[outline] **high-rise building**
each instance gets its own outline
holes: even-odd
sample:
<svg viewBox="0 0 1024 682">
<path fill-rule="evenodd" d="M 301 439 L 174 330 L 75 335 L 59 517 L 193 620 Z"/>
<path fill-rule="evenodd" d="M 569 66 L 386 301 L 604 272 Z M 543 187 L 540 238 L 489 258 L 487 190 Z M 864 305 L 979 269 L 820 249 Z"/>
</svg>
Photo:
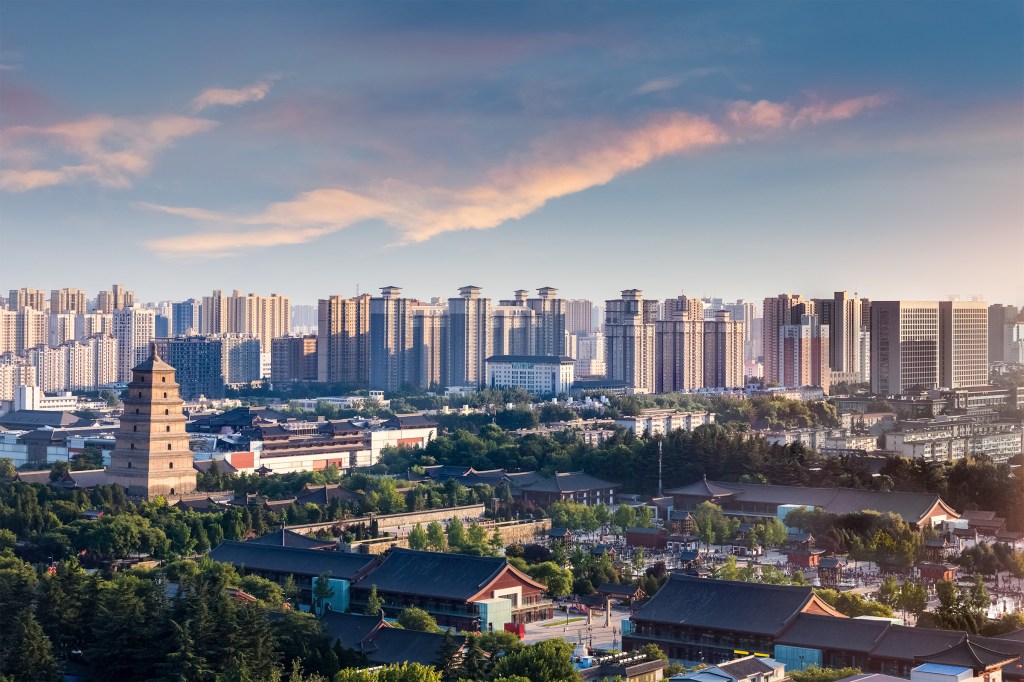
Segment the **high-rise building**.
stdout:
<svg viewBox="0 0 1024 682">
<path fill-rule="evenodd" d="M 364 385 L 369 381 L 370 347 L 370 294 L 365 294 L 352 298 L 337 296 L 318 300 L 318 334 L 317 343 L 318 381 L 325 382 Z"/>
<path fill-rule="evenodd" d="M 1009 361 L 1006 356 L 1006 350 L 1011 342 L 1012 325 L 1016 324 L 1018 316 L 1018 310 L 1016 306 L 999 304 L 993 304 L 988 307 L 988 359 L 990 363 L 997 362 Z"/>
<path fill-rule="evenodd" d="M 224 373 L 224 359 L 223 344 L 220 338 L 193 335 L 181 338 L 160 339 L 155 342 L 160 357 L 166 357 L 168 364 L 176 368 L 176 377 L 181 396 L 186 400 L 196 400 L 203 396 L 209 399 L 222 399 L 225 395 L 226 377 Z"/>
<path fill-rule="evenodd" d="M 17 312 L 6 309 L 0 309 L 0 355 L 7 353 L 15 353 L 17 348 Z"/>
<path fill-rule="evenodd" d="M 605 338 L 602 333 L 591 333 L 587 334 L 575 334 L 570 337 L 574 346 L 571 350 L 576 354 L 569 357 L 575 357 L 574 374 L 575 378 L 598 378 L 606 376 L 607 371 L 606 364 Z"/>
<path fill-rule="evenodd" d="M 262 351 L 260 341 L 255 335 L 230 333 L 219 336 L 222 350 L 222 368 L 225 379 L 228 384 L 247 384 L 262 379 Z"/>
<path fill-rule="evenodd" d="M 704 387 L 704 339 L 705 335 L 703 301 L 680 294 L 676 299 L 669 299 L 664 302 L 664 319 L 656 321 L 656 346 L 655 355 L 657 366 L 655 392 L 688 391 Z"/>
<path fill-rule="evenodd" d="M 317 381 L 317 335 L 305 335 L 303 336 L 289 336 L 276 338 L 272 342 L 271 376 L 273 383 L 278 384 L 299 381 Z"/>
<path fill-rule="evenodd" d="M 230 297 L 219 298 L 216 290 L 210 298 L 211 306 L 216 310 L 219 303 L 223 303 L 220 326 L 226 326 L 226 333 L 251 334 L 259 338 L 263 347 L 270 348 L 270 343 L 273 338 L 286 335 L 290 332 L 291 322 L 291 306 L 289 297 L 274 293 L 266 297 L 253 293 L 245 294 L 235 289 Z"/>
<path fill-rule="evenodd" d="M 369 381 L 370 388 L 388 391 L 397 391 L 403 384 L 412 383 L 414 364 L 412 307 L 413 301 L 401 296 L 401 288 L 394 286 L 381 287 L 381 296 L 370 299 L 370 358 Z"/>
<path fill-rule="evenodd" d="M 111 465 L 107 471 L 110 482 L 123 486 L 131 496 L 149 499 L 159 496 L 172 496 L 192 492 L 196 486 L 196 475 L 193 465 L 193 454 L 189 447 L 189 436 L 186 432 L 186 418 L 182 410 L 183 403 L 176 383 L 174 367 L 161 360 L 154 348 L 148 358 L 131 369 L 131 381 L 128 386 L 115 447 L 111 454 Z"/>
<path fill-rule="evenodd" d="M 1024 364 L 1024 313 L 1021 313 L 1013 324 L 1007 326 L 1007 336 L 1006 345 L 1004 353 L 1004 361 L 1008 363 L 1020 364 Z"/>
<path fill-rule="evenodd" d="M 871 392 L 882 395 L 894 395 L 907 392 L 913 388 L 931 390 L 939 387 L 940 373 L 939 346 L 940 325 L 939 316 L 939 304 L 934 301 L 871 301 L 870 352 Z"/>
<path fill-rule="evenodd" d="M 413 385 L 420 389 L 431 390 L 443 384 L 448 374 L 447 369 L 448 356 L 447 343 L 448 324 L 447 319 L 447 307 L 440 303 L 427 303 L 417 302 L 412 306 L 413 324 L 413 333 L 414 367 L 411 374 Z"/>
<path fill-rule="evenodd" d="M 49 341 L 48 327 L 49 317 L 45 308 L 24 307 L 15 312 L 15 353 L 24 354 L 29 349 L 42 345 L 47 345 Z"/>
<path fill-rule="evenodd" d="M 291 305 L 291 316 L 292 322 L 291 329 L 291 333 L 304 335 L 315 334 L 317 330 L 318 316 L 317 306 L 313 305 Z"/>
<path fill-rule="evenodd" d="M 799 324 L 784 325 L 780 330 L 779 349 L 779 361 L 780 385 L 788 387 L 818 386 L 822 388 L 826 393 L 830 391 L 831 371 L 829 364 L 830 330 L 828 325 L 821 324 L 817 315 L 802 315 Z"/>
<path fill-rule="evenodd" d="M 94 335 L 113 335 L 113 315 L 108 313 L 92 312 L 90 313 L 80 313 L 75 316 L 75 338 L 81 340 Z"/>
<path fill-rule="evenodd" d="M 64 345 L 53 349 L 45 344 L 28 350 L 26 354 L 30 362 L 35 366 L 37 386 L 44 392 L 66 391 L 68 384 L 68 346 Z"/>
<path fill-rule="evenodd" d="M 492 308 L 492 339 L 494 355 L 532 355 L 534 350 L 537 346 L 538 324 L 539 319 L 534 310 L 524 305 L 506 305 L 510 301 L 501 301 L 501 304 Z"/>
<path fill-rule="evenodd" d="M 628 389 L 638 393 L 648 393 L 655 390 L 657 373 L 655 359 L 656 322 L 658 313 L 658 301 L 643 298 L 642 290 L 634 289 L 621 291 L 621 299 L 606 301 L 604 331 L 606 346 L 606 360 L 607 378 L 611 381 L 623 381 Z"/>
<path fill-rule="evenodd" d="M 53 289 L 50 294 L 50 308 L 49 312 L 53 314 L 70 313 L 87 313 L 87 297 L 85 291 L 73 288 Z"/>
<path fill-rule="evenodd" d="M 940 352 L 939 357 L 940 369 L 939 386 L 952 389 L 982 386 L 988 384 L 988 305 L 982 301 L 943 301 L 939 303 L 940 323 Z"/>
<path fill-rule="evenodd" d="M 862 300 L 855 295 L 851 297 L 844 291 L 834 292 L 833 298 L 816 300 L 819 324 L 829 327 L 829 363 L 833 372 L 847 380 L 860 376 L 862 365 L 860 354 L 862 323 Z"/>
<path fill-rule="evenodd" d="M 595 331 L 593 310 L 594 308 L 592 301 L 585 299 L 570 299 L 566 301 L 566 316 L 565 329 L 568 334 L 590 334 Z"/>
<path fill-rule="evenodd" d="M 76 338 L 75 333 L 75 327 L 76 315 L 73 313 L 50 313 L 48 321 L 48 344 L 53 347 L 61 345 Z"/>
<path fill-rule="evenodd" d="M 779 347 L 780 331 L 783 326 L 799 322 L 800 318 L 803 314 L 814 314 L 807 311 L 807 303 L 800 295 L 786 294 L 781 294 L 775 297 L 765 298 L 763 306 L 762 339 L 762 345 L 764 356 L 764 380 L 769 383 L 781 384 L 781 379 L 779 371 Z"/>
<path fill-rule="evenodd" d="M 703 351 L 704 369 L 703 386 L 711 388 L 739 388 L 745 385 L 743 348 L 744 344 L 744 321 L 731 320 L 729 310 L 716 311 L 714 320 L 703 321 L 704 328 Z"/>
<path fill-rule="evenodd" d="M 126 290 L 124 286 L 120 284 L 113 284 L 110 291 L 102 291 L 98 292 L 97 299 L 96 312 L 111 313 L 124 308 L 133 306 L 135 303 L 135 296 L 134 292 Z"/>
<path fill-rule="evenodd" d="M 533 355 L 542 356 L 564 356 L 566 352 L 565 347 L 566 317 L 566 300 L 558 297 L 558 290 L 552 287 L 540 287 L 537 297 L 527 299 L 527 307 L 534 311 L 536 318 L 536 331 Z"/>
<path fill-rule="evenodd" d="M 177 337 L 186 335 L 189 333 L 198 334 L 201 328 L 201 303 L 192 298 L 183 301 L 171 304 L 171 336 Z"/>
<path fill-rule="evenodd" d="M 46 293 L 42 290 L 32 288 L 10 289 L 7 305 L 9 310 L 16 311 L 26 308 L 32 308 L 40 312 L 46 312 L 48 309 L 46 303 Z"/>
<path fill-rule="evenodd" d="M 155 311 L 133 305 L 115 310 L 113 314 L 113 335 L 118 341 L 118 381 L 129 381 L 132 376 L 132 368 L 146 360 L 150 350 L 150 345 L 155 336 Z"/>
<path fill-rule="evenodd" d="M 480 297 L 480 287 L 471 285 L 459 288 L 459 296 L 448 300 L 448 322 L 447 341 L 448 353 L 447 370 L 448 374 L 446 386 L 482 386 L 486 380 L 486 358 L 493 355 L 492 318 L 492 299 Z"/>
</svg>

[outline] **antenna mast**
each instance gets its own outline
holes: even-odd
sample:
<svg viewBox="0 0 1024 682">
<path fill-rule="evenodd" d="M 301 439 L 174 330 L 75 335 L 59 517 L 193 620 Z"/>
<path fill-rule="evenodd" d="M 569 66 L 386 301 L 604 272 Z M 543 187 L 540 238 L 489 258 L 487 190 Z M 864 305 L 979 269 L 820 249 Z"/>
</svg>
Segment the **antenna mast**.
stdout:
<svg viewBox="0 0 1024 682">
<path fill-rule="evenodd" d="M 658 490 L 658 498 L 663 497 L 663 482 L 662 478 L 663 452 L 663 440 L 658 440 L 658 463 L 659 467 Z"/>
</svg>

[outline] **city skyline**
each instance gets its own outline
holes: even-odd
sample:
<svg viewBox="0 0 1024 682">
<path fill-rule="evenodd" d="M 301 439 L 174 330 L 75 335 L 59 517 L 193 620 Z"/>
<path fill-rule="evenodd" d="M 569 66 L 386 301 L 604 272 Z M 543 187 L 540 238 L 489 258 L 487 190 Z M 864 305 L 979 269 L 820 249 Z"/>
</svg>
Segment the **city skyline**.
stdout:
<svg viewBox="0 0 1024 682">
<path fill-rule="evenodd" d="M 0 36 L 0 218 L 5 254 L 39 252 L 41 234 L 52 240 L 44 272 L 36 259 L 4 257 L 2 289 L 80 287 L 94 293 L 122 280 L 145 301 L 192 298 L 214 289 L 283 293 L 299 305 L 394 284 L 421 298 L 448 297 L 469 283 L 497 301 L 523 285 L 557 287 L 565 298 L 611 299 L 630 287 L 658 300 L 686 294 L 758 301 L 783 291 L 819 296 L 843 289 L 874 299 L 941 299 L 978 294 L 990 302 L 1024 304 L 1019 254 L 1024 250 L 1024 142 L 1019 121 L 1024 79 L 1020 3 L 912 3 L 714 4 L 264 4 L 192 6 L 186 15 L 173 3 L 6 4 Z"/>
</svg>

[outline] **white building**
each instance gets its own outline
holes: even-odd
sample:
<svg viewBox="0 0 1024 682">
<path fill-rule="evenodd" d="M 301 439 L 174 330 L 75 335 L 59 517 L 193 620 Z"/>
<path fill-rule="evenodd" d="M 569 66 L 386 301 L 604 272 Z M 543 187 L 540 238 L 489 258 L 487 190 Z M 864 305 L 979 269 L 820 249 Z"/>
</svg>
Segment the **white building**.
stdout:
<svg viewBox="0 0 1024 682">
<path fill-rule="evenodd" d="M 145 361 L 149 353 L 149 345 L 155 337 L 155 312 L 150 309 L 145 309 L 134 305 L 115 310 L 113 314 L 113 336 L 117 339 L 118 369 L 118 381 L 131 381 L 131 369 Z"/>
<path fill-rule="evenodd" d="M 487 386 L 493 388 L 521 388 L 535 395 L 558 395 L 569 391 L 574 381 L 574 360 L 567 356 L 494 355 L 486 359 L 487 377 Z"/>
<path fill-rule="evenodd" d="M 603 377 L 606 373 L 605 350 L 605 339 L 602 333 L 589 333 L 587 334 L 576 334 L 570 336 L 571 344 L 569 355 L 575 358 L 574 376 Z"/>
<path fill-rule="evenodd" d="M 615 420 L 617 425 L 631 430 L 639 434 L 646 432 L 652 435 L 666 434 L 679 429 L 690 431 L 702 425 L 715 423 L 715 414 L 711 412 L 685 412 L 673 409 L 648 409 L 635 416 L 624 416 Z"/>
<path fill-rule="evenodd" d="M 48 396 L 37 386 L 20 386 L 15 391 L 14 410 L 75 411 L 78 405 L 78 399 L 68 391 Z"/>
</svg>

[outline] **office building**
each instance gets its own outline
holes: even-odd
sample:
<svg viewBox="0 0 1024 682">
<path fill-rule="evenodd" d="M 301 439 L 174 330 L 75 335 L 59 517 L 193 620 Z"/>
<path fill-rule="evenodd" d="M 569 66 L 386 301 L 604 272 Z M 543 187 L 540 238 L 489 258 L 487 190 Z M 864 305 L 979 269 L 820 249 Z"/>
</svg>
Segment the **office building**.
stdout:
<svg viewBox="0 0 1024 682">
<path fill-rule="evenodd" d="M 369 380 L 370 348 L 370 295 L 365 294 L 352 298 L 337 296 L 318 300 L 318 326 L 317 345 L 318 381 L 356 385 L 366 385 Z"/>
<path fill-rule="evenodd" d="M 444 304 L 416 302 L 412 307 L 413 325 L 413 368 L 411 372 L 412 382 L 417 389 L 432 390 L 442 385 L 448 375 L 447 368 L 448 357 L 447 342 L 448 325 L 447 318 L 447 308 Z"/>
<path fill-rule="evenodd" d="M 195 334 L 199 333 L 201 329 L 201 302 L 191 298 L 184 301 L 171 304 L 171 336 L 177 337 L 186 335 L 190 333 Z"/>
<path fill-rule="evenodd" d="M 17 311 L 27 308 L 32 308 L 40 312 L 46 312 L 48 309 L 46 303 L 46 293 L 42 290 L 32 288 L 10 289 L 7 304 L 8 310 Z"/>
<path fill-rule="evenodd" d="M 526 304 L 536 315 L 536 332 L 533 354 L 541 356 L 562 356 L 566 354 L 565 346 L 566 318 L 566 300 L 558 297 L 558 290 L 552 287 L 542 287 L 537 290 L 537 297 L 527 299 Z"/>
<path fill-rule="evenodd" d="M 628 390 L 639 393 L 648 393 L 655 390 L 657 373 L 655 360 L 656 328 L 658 301 L 643 298 L 641 289 L 622 290 L 621 299 L 605 301 L 605 331 L 607 380 L 623 381 Z"/>
<path fill-rule="evenodd" d="M 939 303 L 932 301 L 872 301 L 871 306 L 871 319 L 870 332 L 871 354 L 870 367 L 872 392 L 881 395 L 898 395 L 913 389 L 935 389 L 939 387 L 940 375 L 939 341 L 940 329 Z"/>
<path fill-rule="evenodd" d="M 87 297 L 85 291 L 73 288 L 53 289 L 50 294 L 50 306 L 49 311 L 51 314 L 74 313 L 87 313 Z"/>
<path fill-rule="evenodd" d="M 571 357 L 500 355 L 495 355 L 486 359 L 487 386 L 491 388 L 519 388 L 537 396 L 555 396 L 568 392 L 574 382 L 574 361 Z"/>
<path fill-rule="evenodd" d="M 196 490 L 196 475 L 185 425 L 187 420 L 182 410 L 183 404 L 175 378 L 175 368 L 162 360 L 154 347 L 149 357 L 131 369 L 131 381 L 128 386 L 115 447 L 111 454 L 111 465 L 107 470 L 109 482 L 123 486 L 129 495 L 149 499 L 185 494 Z"/>
<path fill-rule="evenodd" d="M 482 386 L 486 380 L 485 359 L 493 355 L 492 316 L 492 308 L 491 299 L 480 297 L 480 287 L 471 285 L 459 288 L 459 296 L 448 300 L 448 322 L 447 343 L 448 349 L 447 386 Z"/>
<path fill-rule="evenodd" d="M 566 316 L 565 329 L 568 334 L 590 334 L 595 331 L 594 318 L 594 306 L 591 300 L 584 299 L 570 299 L 565 301 Z"/>
<path fill-rule="evenodd" d="M 1013 362 L 1006 357 L 1007 346 L 1011 343 L 1012 325 L 1016 324 L 1018 317 L 1018 310 L 1015 305 L 993 304 L 988 307 L 988 359 L 990 363 L 1007 361 Z"/>
<path fill-rule="evenodd" d="M 155 337 L 155 311 L 133 305 L 116 309 L 113 314 L 113 336 L 117 339 L 118 349 L 118 381 L 130 381 L 132 368 L 146 360 L 150 351 L 150 343 Z"/>
<path fill-rule="evenodd" d="M 401 288 L 394 286 L 381 287 L 381 296 L 370 299 L 370 357 L 369 380 L 370 388 L 393 392 L 405 385 L 412 383 L 414 360 L 412 307 L 413 301 L 401 296 Z"/>
<path fill-rule="evenodd" d="M 313 334 L 302 336 L 289 336 L 276 338 L 272 342 L 271 377 L 274 384 L 286 383 L 298 381 L 317 381 L 317 337 Z"/>
<path fill-rule="evenodd" d="M 939 336 L 940 348 L 940 369 L 939 386 L 952 389 L 987 385 L 989 379 L 988 366 L 989 328 L 987 303 L 980 301 L 941 301 L 939 305 L 940 332 Z"/>
<path fill-rule="evenodd" d="M 764 357 L 764 379 L 766 383 L 782 384 L 779 372 L 779 347 L 780 331 L 783 326 L 798 323 L 802 314 L 814 314 L 807 310 L 809 302 L 805 301 L 800 295 L 786 294 L 781 294 L 775 297 L 765 298 L 763 305 L 762 338 L 762 346 Z"/>
<path fill-rule="evenodd" d="M 664 319 L 656 321 L 656 346 L 655 355 L 657 366 L 655 389 L 657 393 L 695 390 L 704 386 L 704 305 L 701 300 L 681 295 L 675 299 L 669 299 L 664 302 Z"/>
<path fill-rule="evenodd" d="M 788 387 L 818 386 L 828 393 L 831 385 L 831 370 L 829 366 L 830 329 L 828 325 L 821 324 L 817 315 L 802 315 L 799 324 L 785 325 L 780 329 L 779 350 L 779 367 L 780 385 Z"/>
<path fill-rule="evenodd" d="M 716 311 L 714 320 L 704 320 L 703 354 L 704 368 L 703 386 L 710 388 L 738 388 L 744 386 L 744 322 L 732 320 L 730 314 L 727 310 Z"/>
<path fill-rule="evenodd" d="M 222 399 L 225 395 L 226 377 L 224 371 L 224 355 L 222 338 L 193 335 L 181 338 L 161 339 L 156 342 L 157 352 L 161 357 L 165 357 L 170 365 L 176 368 L 176 378 L 182 398 L 189 401 L 194 401 L 202 397 L 209 399 Z"/>
</svg>

